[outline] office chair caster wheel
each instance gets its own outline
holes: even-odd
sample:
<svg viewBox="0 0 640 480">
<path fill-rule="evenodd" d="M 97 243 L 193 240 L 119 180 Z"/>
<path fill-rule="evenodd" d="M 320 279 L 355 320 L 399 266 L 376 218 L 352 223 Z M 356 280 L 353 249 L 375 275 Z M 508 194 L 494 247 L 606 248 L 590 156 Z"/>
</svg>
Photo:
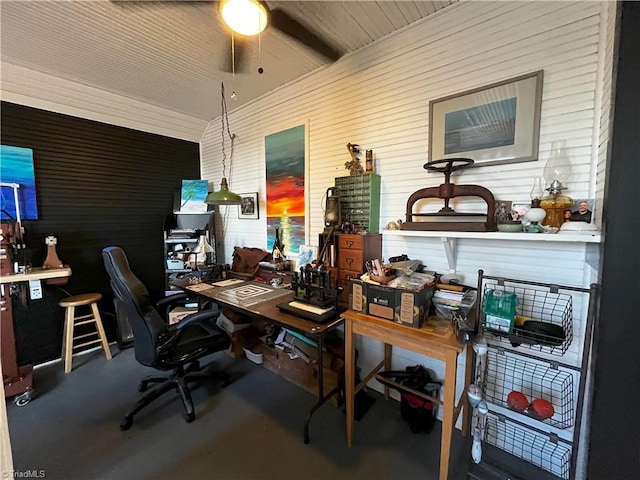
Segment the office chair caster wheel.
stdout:
<svg viewBox="0 0 640 480">
<path fill-rule="evenodd" d="M 192 412 L 192 413 L 187 414 L 186 420 L 188 424 L 194 421 L 195 419 L 195 413 Z"/>
<path fill-rule="evenodd" d="M 32 397 L 32 393 L 31 391 L 27 391 L 20 395 L 15 398 L 14 402 L 16 406 L 21 407 L 27 405 L 30 401 Z"/>
<path fill-rule="evenodd" d="M 120 425 L 120 429 L 124 431 L 128 430 L 132 426 L 133 420 L 131 417 L 125 417 L 121 423 Z"/>
</svg>

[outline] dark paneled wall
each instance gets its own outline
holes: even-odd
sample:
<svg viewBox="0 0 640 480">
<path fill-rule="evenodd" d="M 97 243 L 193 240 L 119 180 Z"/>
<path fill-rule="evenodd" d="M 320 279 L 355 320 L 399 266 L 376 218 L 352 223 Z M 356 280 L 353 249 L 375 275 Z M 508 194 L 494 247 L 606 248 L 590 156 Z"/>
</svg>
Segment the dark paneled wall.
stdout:
<svg viewBox="0 0 640 480">
<path fill-rule="evenodd" d="M 63 319 L 62 309 L 57 306 L 57 300 L 68 293 L 100 292 L 105 296 L 100 306 L 109 337 L 115 340 L 115 321 L 108 278 L 102 264 L 101 249 L 109 245 L 118 245 L 126 250 L 132 267 L 156 299 L 164 290 L 163 220 L 173 209 L 174 193 L 180 190 L 182 179 L 200 179 L 199 144 L 8 103 L 2 101 L 1 120 L 2 144 L 33 149 L 39 220 L 24 222 L 28 258 L 32 265 L 41 265 L 46 256 L 45 236 L 53 233 L 58 239 L 57 252 L 61 260 L 72 268 L 73 274 L 68 284 L 60 287 L 45 286 L 43 300 L 28 301 L 26 307 L 14 300 L 19 363 L 39 363 L 60 357 Z"/>
<path fill-rule="evenodd" d="M 605 192 L 604 237 L 601 271 L 601 296 L 599 316 L 599 329 L 594 346 L 596 358 L 587 478 L 591 480 L 640 478 L 640 437 L 637 432 L 640 421 L 640 363 L 638 359 L 639 324 L 640 258 L 640 215 L 636 212 L 640 200 L 640 93 L 638 78 L 640 63 L 638 48 L 640 44 L 640 2 L 622 2 L 621 13 L 617 73 L 615 88 L 616 94 L 609 167 Z"/>
</svg>

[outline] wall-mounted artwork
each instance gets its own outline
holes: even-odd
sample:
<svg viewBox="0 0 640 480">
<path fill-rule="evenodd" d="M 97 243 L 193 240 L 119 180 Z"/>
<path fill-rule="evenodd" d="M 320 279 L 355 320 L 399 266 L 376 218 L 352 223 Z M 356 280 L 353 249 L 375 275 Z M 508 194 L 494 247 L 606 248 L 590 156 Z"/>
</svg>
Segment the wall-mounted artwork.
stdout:
<svg viewBox="0 0 640 480">
<path fill-rule="evenodd" d="M 259 195 L 257 191 L 252 193 L 244 193 L 240 194 L 242 200 L 242 204 L 238 206 L 238 219 L 259 219 Z"/>
<path fill-rule="evenodd" d="M 205 202 L 208 192 L 208 180 L 185 180 L 182 180 L 180 206 L 179 212 L 183 213 L 190 213 L 188 212 L 198 213 L 207 211 L 208 206 Z"/>
<path fill-rule="evenodd" d="M 300 125 L 265 137 L 266 189 L 267 235 L 267 250 L 271 251 L 275 238 L 275 228 L 279 227 L 280 242 L 285 244 L 285 254 L 298 254 L 300 245 L 305 244 L 305 125 Z"/>
<path fill-rule="evenodd" d="M 0 180 L 2 184 L 0 198 L 0 207 L 1 211 L 0 220 L 16 220 L 16 206 L 12 184 L 18 184 L 18 200 L 21 220 L 37 220 L 38 216 L 33 155 L 33 149 L 2 145 L 0 149 Z"/>
<path fill-rule="evenodd" d="M 543 70 L 435 100 L 430 102 L 429 145 L 430 160 L 464 157 L 474 159 L 475 165 L 500 164 L 537 160 L 541 110 Z"/>
</svg>

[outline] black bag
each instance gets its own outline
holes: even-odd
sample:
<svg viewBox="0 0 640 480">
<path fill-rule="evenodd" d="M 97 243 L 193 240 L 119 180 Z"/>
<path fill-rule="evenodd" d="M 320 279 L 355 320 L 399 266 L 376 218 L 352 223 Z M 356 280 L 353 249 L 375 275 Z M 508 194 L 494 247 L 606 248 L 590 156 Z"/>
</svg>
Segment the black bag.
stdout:
<svg viewBox="0 0 640 480">
<path fill-rule="evenodd" d="M 433 428 L 436 416 L 436 403 L 395 386 L 390 385 L 401 393 L 401 416 L 405 421 L 409 423 L 410 429 L 413 433 L 418 433 L 422 432 L 429 433 Z M 393 379 L 394 381 L 419 392 L 423 392 L 433 397 L 438 397 L 441 382 L 433 381 L 429 371 L 421 365 L 407 366 L 405 371 L 391 371 L 381 372 L 381 376 Z"/>
</svg>

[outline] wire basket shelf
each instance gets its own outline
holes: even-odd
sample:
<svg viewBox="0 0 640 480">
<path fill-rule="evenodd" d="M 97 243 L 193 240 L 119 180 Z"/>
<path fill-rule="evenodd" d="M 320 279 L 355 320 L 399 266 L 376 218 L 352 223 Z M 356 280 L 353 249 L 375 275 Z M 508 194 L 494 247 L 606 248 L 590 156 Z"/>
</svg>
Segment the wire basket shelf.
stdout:
<svg viewBox="0 0 640 480">
<path fill-rule="evenodd" d="M 487 373 L 485 390 L 484 395 L 490 402 L 553 427 L 564 429 L 572 427 L 574 423 L 574 378 L 572 373 L 559 367 L 521 359 L 505 353 L 490 348 L 487 359 Z M 513 391 L 521 392 L 530 403 L 535 399 L 544 399 L 552 404 L 554 412 L 551 418 L 542 418 L 535 413 L 532 408 L 517 410 L 508 403 L 508 394 Z"/>
<path fill-rule="evenodd" d="M 486 442 L 504 451 L 541 468 L 562 479 L 568 479 L 569 475 L 571 455 L 571 446 L 561 442 L 555 441 L 550 438 L 488 413 L 486 427 Z"/>
<path fill-rule="evenodd" d="M 482 321 L 484 334 L 501 344 L 515 348 L 528 348 L 552 355 L 561 356 L 566 352 L 570 345 L 573 337 L 573 314 L 572 295 L 565 293 L 554 293 L 548 290 L 536 289 L 513 282 L 502 282 L 485 277 L 483 284 Z M 513 293 L 517 296 L 516 315 L 524 319 L 524 324 L 516 325 L 508 331 L 498 331 L 486 322 L 485 310 L 488 293 L 493 290 L 509 293 Z M 538 331 L 527 329 L 527 322 L 532 322 L 544 326 L 560 327 L 562 333 L 548 333 L 543 330 Z"/>
</svg>

